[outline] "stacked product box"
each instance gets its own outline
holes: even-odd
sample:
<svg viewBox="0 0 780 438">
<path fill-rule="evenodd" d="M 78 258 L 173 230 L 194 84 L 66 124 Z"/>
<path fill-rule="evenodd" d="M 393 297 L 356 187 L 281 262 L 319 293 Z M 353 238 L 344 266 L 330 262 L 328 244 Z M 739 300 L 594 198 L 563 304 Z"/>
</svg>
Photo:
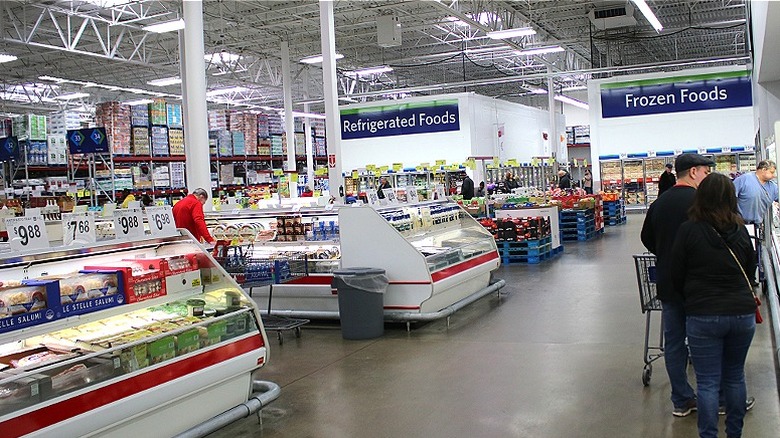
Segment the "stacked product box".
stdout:
<svg viewBox="0 0 780 438">
<path fill-rule="evenodd" d="M 218 131 L 209 131 L 209 154 L 212 156 L 216 156 L 218 151 L 218 143 L 217 139 L 218 135 Z"/>
<path fill-rule="evenodd" d="M 74 130 L 82 128 L 79 114 L 73 111 L 59 111 L 53 113 L 48 116 L 48 131 L 50 135 L 60 135 L 64 136 L 67 135 L 67 130 Z"/>
<path fill-rule="evenodd" d="M 217 152 L 220 157 L 227 157 L 232 156 L 233 151 L 232 138 L 231 131 L 216 131 L 214 135 L 216 139 Z"/>
<path fill-rule="evenodd" d="M 169 142 L 170 155 L 184 155 L 185 153 L 184 136 L 183 129 L 179 129 L 170 127 L 168 132 Z"/>
<path fill-rule="evenodd" d="M 6 280 L 11 286 L 0 288 L 0 333 L 8 332 L 22 328 L 45 323 L 61 318 L 61 313 L 57 311 L 59 303 L 59 290 L 57 281 L 45 281 L 23 280 L 19 282 L 10 282 Z"/>
<path fill-rule="evenodd" d="M 280 216 L 276 218 L 276 241 L 301 241 L 305 240 L 307 231 L 311 231 L 311 224 L 303 224 L 301 216 Z"/>
<path fill-rule="evenodd" d="M 313 131 L 315 136 L 320 137 L 324 137 L 325 135 L 325 121 L 320 119 L 314 119 L 312 123 L 313 123 Z"/>
<path fill-rule="evenodd" d="M 236 155 L 257 155 L 257 115 L 252 113 L 237 113 L 231 115 L 230 123 L 231 127 L 231 131 L 243 133 L 244 145 L 244 152 L 241 153 L 235 152 Z M 235 150 L 235 143 L 234 145 L 234 152 Z"/>
<path fill-rule="evenodd" d="M 26 161 L 28 165 L 44 166 L 48 164 L 48 145 L 46 141 L 30 140 L 26 142 Z"/>
<path fill-rule="evenodd" d="M 13 124 L 11 118 L 0 118 L 0 137 L 9 137 L 13 135 L 13 127 L 12 129 Z"/>
<path fill-rule="evenodd" d="M 233 156 L 243 156 L 246 154 L 244 138 L 244 133 L 239 131 L 231 131 L 232 144 L 233 148 Z"/>
<path fill-rule="evenodd" d="M 62 316 L 66 317 L 94 312 L 124 304 L 125 300 L 121 274 L 116 271 L 84 270 L 78 273 L 59 278 L 60 311 Z"/>
<path fill-rule="evenodd" d="M 67 143 L 65 134 L 52 134 L 47 138 L 48 148 L 48 165 L 67 165 Z"/>
<path fill-rule="evenodd" d="M 323 156 L 327 155 L 326 145 L 325 138 L 317 137 L 314 140 L 314 155 L 319 156 Z"/>
<path fill-rule="evenodd" d="M 296 132 L 294 136 L 295 144 L 295 150 L 297 155 L 306 155 L 306 141 L 304 133 Z"/>
<path fill-rule="evenodd" d="M 167 294 L 170 295 L 180 292 L 187 291 L 201 286 L 200 272 L 198 258 L 196 254 L 182 254 L 184 255 L 166 256 L 147 258 L 139 258 L 130 260 L 133 262 L 142 264 L 144 269 L 161 271 L 164 275 Z"/>
<path fill-rule="evenodd" d="M 103 272 L 114 271 L 121 274 L 121 286 L 124 292 L 126 302 L 131 303 L 143 301 L 164 296 L 166 295 L 166 290 L 163 272 L 159 270 L 149 269 L 142 263 L 125 260 L 116 262 L 108 262 L 104 265 L 86 266 L 84 270 L 98 270 Z"/>
<path fill-rule="evenodd" d="M 259 114 L 257 117 L 257 137 L 264 139 L 270 137 L 270 127 L 269 116 L 266 114 Z"/>
<path fill-rule="evenodd" d="M 156 164 L 153 169 L 153 174 L 152 178 L 154 187 L 159 188 L 167 188 L 171 186 L 170 180 L 170 176 L 169 169 L 168 165 L 164 164 Z"/>
<path fill-rule="evenodd" d="M 155 156 L 165 156 L 169 155 L 168 128 L 163 126 L 152 126 L 151 131 L 151 136 L 152 154 Z"/>
<path fill-rule="evenodd" d="M 131 122 L 132 126 L 141 127 L 149 127 L 149 105 L 136 105 L 131 107 Z"/>
<path fill-rule="evenodd" d="M 273 114 L 268 114 L 268 126 L 269 134 L 273 135 L 274 134 L 282 134 L 284 131 L 284 127 L 281 116 L 275 113 L 271 113 Z"/>
<path fill-rule="evenodd" d="M 258 143 L 258 155 L 270 155 L 271 153 L 271 140 L 269 139 L 260 139 Z"/>
<path fill-rule="evenodd" d="M 296 118 L 293 123 L 295 132 L 304 132 L 304 119 L 300 118 Z"/>
<path fill-rule="evenodd" d="M 107 102 L 96 105 L 96 122 L 98 126 L 105 127 L 108 140 L 112 153 L 119 155 L 130 155 L 130 147 L 131 143 L 130 138 L 131 134 L 130 115 L 130 106 L 122 105 L 118 102 Z"/>
<path fill-rule="evenodd" d="M 30 114 L 27 115 L 19 116 L 13 118 L 12 130 L 13 135 L 17 136 L 19 140 L 25 139 L 36 140 L 46 140 L 47 130 L 46 116 Z"/>
<path fill-rule="evenodd" d="M 132 179 L 132 186 L 136 189 L 152 189 L 152 176 L 149 170 L 149 165 L 143 164 L 141 165 L 131 167 Z"/>
<path fill-rule="evenodd" d="M 219 180 L 220 184 L 225 185 L 230 185 L 234 184 L 235 180 L 234 173 L 234 165 L 231 163 L 227 164 L 223 164 L 219 169 Z"/>
<path fill-rule="evenodd" d="M 155 99 L 149 106 L 149 121 L 151 125 L 156 125 L 163 126 L 167 125 L 167 107 L 166 103 L 164 99 Z"/>
<path fill-rule="evenodd" d="M 178 104 L 166 104 L 167 118 L 167 124 L 169 128 L 182 128 L 183 124 L 182 107 Z"/>
<path fill-rule="evenodd" d="M 170 174 L 170 187 L 174 189 L 183 188 L 186 186 L 185 162 L 174 162 L 169 164 Z"/>
<path fill-rule="evenodd" d="M 150 155 L 150 143 L 149 128 L 145 126 L 134 126 L 132 129 L 132 153 L 137 156 L 146 155 Z"/>
<path fill-rule="evenodd" d="M 283 142 L 283 139 L 281 135 L 272 135 L 270 139 L 270 155 L 283 155 L 286 153 Z"/>
<path fill-rule="evenodd" d="M 229 130 L 230 126 L 231 112 L 230 110 L 212 110 L 208 112 L 209 130 L 217 131 L 222 130 Z"/>
</svg>

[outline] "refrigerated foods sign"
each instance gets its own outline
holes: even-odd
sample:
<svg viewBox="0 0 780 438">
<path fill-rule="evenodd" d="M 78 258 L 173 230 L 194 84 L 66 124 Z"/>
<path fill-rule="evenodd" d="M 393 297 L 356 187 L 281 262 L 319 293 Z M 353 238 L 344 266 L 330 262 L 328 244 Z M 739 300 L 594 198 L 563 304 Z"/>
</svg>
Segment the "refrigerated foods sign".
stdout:
<svg viewBox="0 0 780 438">
<path fill-rule="evenodd" d="M 750 73 L 745 71 L 710 74 L 603 84 L 600 88 L 602 112 L 602 118 L 610 118 L 693 111 L 743 107 L 752 106 L 752 89 Z"/>
<path fill-rule="evenodd" d="M 341 135 L 343 140 L 439 132 L 454 131 L 460 130 L 458 104 L 457 99 L 400 104 L 354 109 L 344 109 L 340 111 L 341 129 Z"/>
</svg>

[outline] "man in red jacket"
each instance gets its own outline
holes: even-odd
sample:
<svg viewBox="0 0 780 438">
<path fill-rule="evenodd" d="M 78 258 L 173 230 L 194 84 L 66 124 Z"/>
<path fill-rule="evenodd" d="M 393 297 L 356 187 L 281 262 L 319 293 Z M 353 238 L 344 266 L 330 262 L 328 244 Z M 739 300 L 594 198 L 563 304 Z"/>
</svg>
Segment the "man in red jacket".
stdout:
<svg viewBox="0 0 780 438">
<path fill-rule="evenodd" d="M 208 201 L 208 194 L 203 188 L 198 188 L 191 194 L 176 203 L 173 207 L 173 214 L 175 223 L 178 228 L 185 228 L 199 241 L 205 241 L 209 243 L 214 243 L 214 238 L 210 235 L 205 222 L 203 210 L 203 205 Z"/>
</svg>

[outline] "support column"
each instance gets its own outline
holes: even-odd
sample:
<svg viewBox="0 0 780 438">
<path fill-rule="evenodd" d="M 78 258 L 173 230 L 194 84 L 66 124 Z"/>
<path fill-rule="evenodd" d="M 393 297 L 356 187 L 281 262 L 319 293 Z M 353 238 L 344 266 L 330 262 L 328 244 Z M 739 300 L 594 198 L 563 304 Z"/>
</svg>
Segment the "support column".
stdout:
<svg viewBox="0 0 780 438">
<path fill-rule="evenodd" d="M 555 94 L 553 77 L 550 75 L 547 80 L 548 98 L 549 125 L 548 134 L 548 145 L 546 148 L 545 155 L 552 156 L 557 158 L 558 156 L 557 152 L 558 148 L 556 144 L 557 131 L 555 117 L 555 99 L 554 101 Z M 552 73 L 552 69 L 548 67 L 548 73 Z"/>
<path fill-rule="evenodd" d="M 295 136 L 292 103 L 292 81 L 290 67 L 289 43 L 282 40 L 281 47 L 282 78 L 283 86 L 284 120 L 284 127 L 286 135 L 287 149 L 285 170 L 293 172 L 297 170 L 296 161 Z M 298 198 L 297 188 L 296 184 L 290 184 L 290 198 Z"/>
<path fill-rule="evenodd" d="M 204 52 L 202 1 L 183 1 L 183 17 L 186 25 L 184 31 L 184 58 L 181 67 L 183 106 L 186 105 L 186 122 L 184 126 L 186 142 L 186 168 L 187 186 L 190 193 L 197 188 L 203 188 L 211 195 L 210 160 L 208 138 L 208 127 L 206 93 L 206 82 Z M 207 202 L 203 209 L 208 211 L 212 209 L 212 202 Z"/>
<path fill-rule="evenodd" d="M 312 125 L 313 119 L 307 117 L 304 121 L 306 161 L 306 168 L 307 180 L 312 190 L 314 190 L 314 166 L 315 166 L 313 150 Z M 305 79 L 304 86 L 304 100 L 308 102 L 309 96 L 310 79 L 307 72 Z M 310 113 L 310 105 L 305 102 L 303 109 L 305 113 Z"/>
<path fill-rule="evenodd" d="M 326 136 L 328 155 L 335 155 L 335 163 L 331 164 L 331 159 L 328 160 L 330 194 L 338 199 L 342 198 L 343 185 L 341 151 L 341 141 L 339 121 L 340 117 L 338 106 L 337 79 L 336 75 L 334 9 L 332 0 L 320 0 L 320 20 L 323 61 L 322 65 L 324 98 L 326 121 Z"/>
</svg>

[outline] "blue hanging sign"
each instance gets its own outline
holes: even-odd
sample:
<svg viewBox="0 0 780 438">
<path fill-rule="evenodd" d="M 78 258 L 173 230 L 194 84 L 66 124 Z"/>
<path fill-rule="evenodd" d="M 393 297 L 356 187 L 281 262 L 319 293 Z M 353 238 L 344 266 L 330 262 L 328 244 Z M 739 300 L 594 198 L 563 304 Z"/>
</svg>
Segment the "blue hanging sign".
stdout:
<svg viewBox="0 0 780 438">
<path fill-rule="evenodd" d="M 67 140 L 71 154 L 106 153 L 110 152 L 105 128 L 100 127 L 98 128 L 92 128 L 76 130 L 67 130 Z"/>
<path fill-rule="evenodd" d="M 602 84 L 600 88 L 602 112 L 602 118 L 607 118 L 718 109 L 752 106 L 752 85 L 749 71 L 738 71 L 709 74 Z"/>
<path fill-rule="evenodd" d="M 460 130 L 458 104 L 457 99 L 386 105 L 366 108 L 352 109 L 344 109 L 340 111 L 341 129 L 341 136 L 344 140 L 438 132 L 455 131 Z"/>
<path fill-rule="evenodd" d="M 16 136 L 12 136 L 10 137 L 0 138 L 0 161 L 4 161 L 15 160 L 19 158 L 19 150 L 18 141 Z"/>
</svg>

